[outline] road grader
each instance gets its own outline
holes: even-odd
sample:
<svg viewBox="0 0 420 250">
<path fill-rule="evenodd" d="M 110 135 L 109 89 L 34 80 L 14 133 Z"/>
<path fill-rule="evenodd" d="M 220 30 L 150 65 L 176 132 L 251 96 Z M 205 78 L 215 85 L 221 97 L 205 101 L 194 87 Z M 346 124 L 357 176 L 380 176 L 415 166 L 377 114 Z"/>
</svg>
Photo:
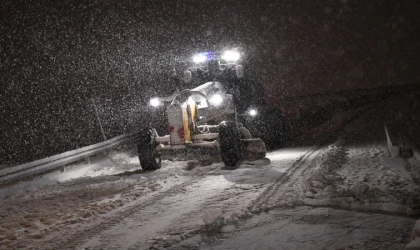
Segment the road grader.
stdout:
<svg viewBox="0 0 420 250">
<path fill-rule="evenodd" d="M 204 164 L 222 160 L 226 167 L 236 168 L 244 160 L 253 160 L 264 158 L 266 154 L 266 148 L 264 142 L 258 138 L 253 138 L 248 130 L 244 127 L 240 121 L 243 116 L 256 117 L 258 112 L 249 102 L 248 98 L 243 98 L 250 95 L 243 95 L 246 78 L 244 72 L 244 67 L 241 63 L 241 52 L 237 50 L 228 50 L 220 53 L 212 52 L 205 52 L 194 55 L 191 63 L 177 80 L 187 84 L 196 84 L 194 88 L 177 90 L 169 97 L 152 97 L 148 105 L 152 108 L 164 107 L 166 109 L 168 134 L 161 137 L 154 128 L 144 128 L 140 130 L 138 140 L 138 153 L 141 167 L 144 171 L 160 169 L 162 159 L 183 160 L 196 160 Z"/>
</svg>

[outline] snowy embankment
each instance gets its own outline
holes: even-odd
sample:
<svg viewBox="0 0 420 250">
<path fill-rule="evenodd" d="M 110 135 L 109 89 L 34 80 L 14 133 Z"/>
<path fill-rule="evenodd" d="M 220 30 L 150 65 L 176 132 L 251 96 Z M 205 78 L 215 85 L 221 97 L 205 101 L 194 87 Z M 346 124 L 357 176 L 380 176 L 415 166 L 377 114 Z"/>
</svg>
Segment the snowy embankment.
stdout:
<svg viewBox="0 0 420 250">
<path fill-rule="evenodd" d="M 390 158 L 384 139 L 378 140 L 381 130 L 374 131 L 370 134 L 357 134 L 352 127 L 359 127 L 357 131 L 370 131 L 362 127 L 370 125 L 366 123 L 361 123 L 349 124 L 348 128 L 338 140 L 326 148 L 318 157 L 310 171 L 301 180 L 301 192 L 298 199 L 303 204 L 313 206 L 327 206 L 360 211 L 381 212 L 418 217 L 420 213 L 420 189 L 419 185 L 420 175 L 420 163 L 414 156 L 408 159 L 402 158 Z M 420 250 L 420 219 L 414 227 L 410 242 L 405 249 Z M 372 114 L 374 121 L 376 116 Z"/>
<path fill-rule="evenodd" d="M 303 192 L 302 199 L 304 204 L 311 205 L 334 206 L 349 209 L 356 209 L 368 211 L 378 211 L 396 213 L 409 216 L 418 215 L 420 212 L 419 186 L 414 182 L 411 173 L 406 169 L 412 166 L 407 160 L 398 158 L 389 158 L 385 154 L 385 147 L 379 143 L 353 146 L 346 144 L 341 141 L 338 141 L 331 145 L 324 151 L 317 164 L 305 177 L 302 181 Z"/>
</svg>

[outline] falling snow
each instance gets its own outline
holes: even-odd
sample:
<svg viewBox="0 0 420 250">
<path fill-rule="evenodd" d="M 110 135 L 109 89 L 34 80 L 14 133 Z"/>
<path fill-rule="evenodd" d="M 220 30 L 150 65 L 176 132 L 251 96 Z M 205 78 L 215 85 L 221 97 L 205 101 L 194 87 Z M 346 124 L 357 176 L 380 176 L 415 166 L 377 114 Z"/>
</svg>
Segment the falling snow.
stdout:
<svg viewBox="0 0 420 250">
<path fill-rule="evenodd" d="M 168 82 L 168 72 L 176 63 L 184 62 L 196 51 L 217 49 L 229 47 L 239 47 L 246 51 L 250 74 L 262 84 L 270 94 L 277 98 L 343 89 L 414 83 L 418 82 L 418 43 L 419 31 L 415 28 L 419 20 L 416 11 L 417 1 L 407 1 L 395 4 L 345 1 L 307 3 L 303 4 L 275 2 L 264 4 L 257 2 L 203 1 L 159 1 L 159 3 L 147 1 L 100 1 L 30 2 L 6 0 L 1 5 L 0 40 L 0 61 L 2 129 L 1 153 L 3 162 L 17 163 L 32 160 L 97 142 L 102 139 L 91 103 L 94 99 L 100 109 L 106 135 L 110 137 L 129 131 L 134 131 L 149 117 L 145 113 L 145 104 L 151 95 L 172 93 L 174 86 Z"/>
<path fill-rule="evenodd" d="M 154 109 L 147 105 L 151 97 L 170 95 L 180 87 L 192 88 L 174 80 L 173 72 L 181 76 L 195 53 L 236 48 L 242 52 L 246 79 L 238 98 L 239 102 L 255 102 L 259 109 L 255 118 L 243 118 L 243 122 L 253 135 L 263 139 L 269 152 L 267 158 L 259 162 L 245 162 L 238 170 L 226 171 L 220 162 L 199 167 L 182 162 L 164 161 L 162 169 L 151 173 L 142 173 L 135 148 L 117 148 L 105 155 L 95 156 L 91 162 L 80 162 L 48 174 L 0 188 L 0 248 L 125 248 L 222 249 L 266 246 L 267 250 L 282 245 L 286 249 L 296 248 L 377 249 L 420 249 L 419 198 L 420 163 L 411 147 L 420 146 L 420 76 L 420 21 L 418 1 L 265 1 L 195 0 L 163 1 L 106 0 L 44 1 L 4 0 L 0 7 L 0 170 L 89 145 L 146 127 L 156 127 L 159 133 L 167 133 L 167 116 L 163 107 Z M 402 158 L 388 158 L 383 128 L 385 123 L 399 130 L 398 142 L 402 147 Z M 85 235 L 77 234 L 79 228 Z"/>
</svg>

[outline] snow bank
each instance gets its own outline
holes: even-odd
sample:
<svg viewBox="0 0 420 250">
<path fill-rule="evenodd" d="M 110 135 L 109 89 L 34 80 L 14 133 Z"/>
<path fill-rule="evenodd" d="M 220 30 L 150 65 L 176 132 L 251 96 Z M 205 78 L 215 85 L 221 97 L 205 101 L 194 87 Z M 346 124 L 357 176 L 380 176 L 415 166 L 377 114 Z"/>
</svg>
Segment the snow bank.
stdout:
<svg viewBox="0 0 420 250">
<path fill-rule="evenodd" d="M 417 173 L 420 168 L 412 166 L 412 161 L 400 158 L 391 159 L 387 155 L 387 147 L 381 122 L 380 113 L 369 111 L 369 114 L 351 122 L 342 132 L 337 141 L 327 147 L 317 159 L 313 166 L 302 178 L 302 192 L 300 196 L 304 204 L 315 206 L 334 206 L 349 209 L 358 209 L 366 211 L 379 211 L 403 214 L 409 216 L 420 214 L 420 189 L 416 182 Z M 365 118 L 370 117 L 371 121 Z"/>
<path fill-rule="evenodd" d="M 302 184 L 304 193 L 303 198 L 304 203 L 310 205 L 336 206 L 351 209 L 357 209 L 371 211 L 379 211 L 403 214 L 410 216 L 420 213 L 419 187 L 413 180 L 410 173 L 406 169 L 408 162 L 402 159 L 393 160 L 391 164 L 385 155 L 386 146 L 374 143 L 354 146 L 345 145 L 339 141 L 328 147 L 320 158 L 321 159 L 316 168 L 312 169 L 308 175 L 303 178 Z"/>
</svg>

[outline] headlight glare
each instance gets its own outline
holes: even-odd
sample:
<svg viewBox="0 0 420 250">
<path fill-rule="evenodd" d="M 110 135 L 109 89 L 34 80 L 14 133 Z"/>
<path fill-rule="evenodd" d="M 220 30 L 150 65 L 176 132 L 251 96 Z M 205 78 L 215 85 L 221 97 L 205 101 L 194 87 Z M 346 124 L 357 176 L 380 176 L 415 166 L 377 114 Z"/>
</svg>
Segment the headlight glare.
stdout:
<svg viewBox="0 0 420 250">
<path fill-rule="evenodd" d="M 217 106 L 221 105 L 223 101 L 223 97 L 219 94 L 216 94 L 212 96 L 209 100 L 209 101 L 213 106 Z"/>
<path fill-rule="evenodd" d="M 239 60 L 240 58 L 240 53 L 238 51 L 228 50 L 226 51 L 222 54 L 222 59 L 228 62 L 235 62 Z"/>
<path fill-rule="evenodd" d="M 248 112 L 249 115 L 253 117 L 255 117 L 258 113 L 259 112 L 255 109 L 250 109 Z"/>
<path fill-rule="evenodd" d="M 149 103 L 151 106 L 156 107 L 160 106 L 161 105 L 161 101 L 157 98 L 152 98 Z"/>
<path fill-rule="evenodd" d="M 193 62 L 197 64 L 199 64 L 205 62 L 207 59 L 206 55 L 202 53 L 200 53 L 193 56 Z"/>
</svg>

